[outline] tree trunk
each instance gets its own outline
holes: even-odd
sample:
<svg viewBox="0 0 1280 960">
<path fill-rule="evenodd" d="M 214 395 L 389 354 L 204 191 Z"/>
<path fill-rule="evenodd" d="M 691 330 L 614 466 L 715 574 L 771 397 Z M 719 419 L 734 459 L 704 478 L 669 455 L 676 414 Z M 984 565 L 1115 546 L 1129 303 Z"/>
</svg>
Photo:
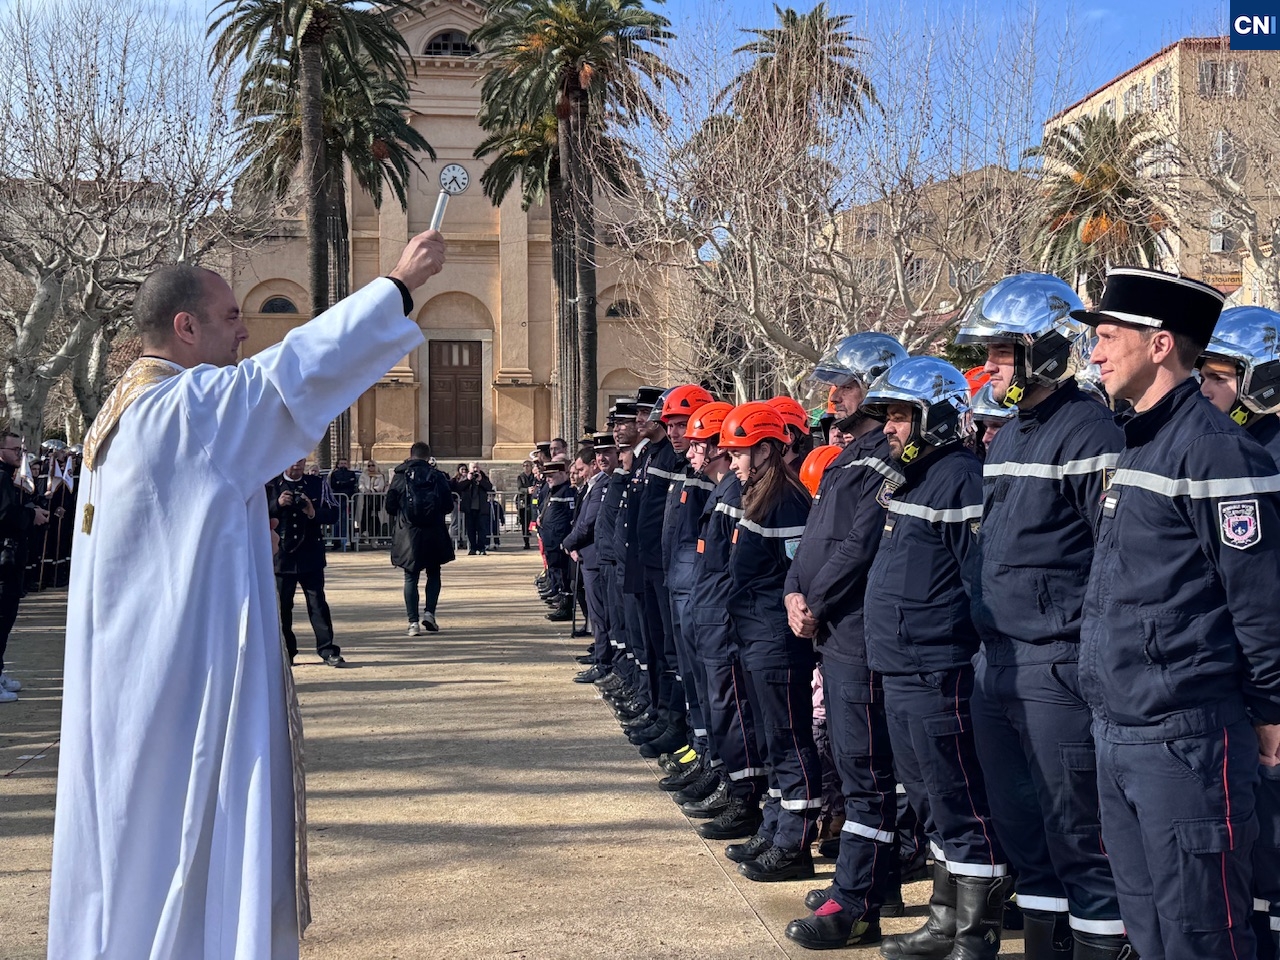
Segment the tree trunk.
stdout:
<svg viewBox="0 0 1280 960">
<path fill-rule="evenodd" d="M 579 377 L 577 337 L 578 320 L 575 304 L 577 296 L 577 281 L 574 266 L 574 228 L 568 186 L 558 174 L 553 176 L 549 185 L 553 278 L 556 289 L 556 343 L 559 392 L 556 434 L 568 436 L 578 418 L 579 402 Z M 568 138 L 566 124 L 561 123 L 558 137 L 563 158 Z"/>
<path fill-rule="evenodd" d="M 575 233 L 575 275 L 577 283 L 577 306 L 578 347 L 577 358 L 580 402 L 573 429 L 597 429 L 597 292 L 594 193 L 594 181 L 590 164 L 589 105 L 585 91 L 578 91 L 574 99 L 574 108 L 570 117 L 571 149 L 569 161 L 571 206 Z"/>
<path fill-rule="evenodd" d="M 326 232 L 329 245 L 329 303 L 337 303 L 349 295 L 349 223 L 347 217 L 345 171 L 343 166 L 337 166 L 327 178 L 326 196 L 327 222 Z M 350 413 L 349 409 L 343 411 L 331 425 L 318 450 L 318 464 L 323 469 L 330 469 L 338 459 L 350 457 Z"/>
<path fill-rule="evenodd" d="M 80 354 L 73 363 L 70 371 L 72 392 L 75 398 L 82 422 L 86 424 L 92 423 L 100 411 L 107 392 L 106 386 L 108 363 L 114 337 L 105 328 L 95 332 L 89 347 Z"/>
<path fill-rule="evenodd" d="M 302 172 L 308 240 L 308 270 L 312 318 L 328 308 L 329 283 L 325 161 L 323 125 L 322 31 L 313 25 L 304 35 L 299 45 L 300 63 L 299 71 L 301 120 Z"/>
</svg>

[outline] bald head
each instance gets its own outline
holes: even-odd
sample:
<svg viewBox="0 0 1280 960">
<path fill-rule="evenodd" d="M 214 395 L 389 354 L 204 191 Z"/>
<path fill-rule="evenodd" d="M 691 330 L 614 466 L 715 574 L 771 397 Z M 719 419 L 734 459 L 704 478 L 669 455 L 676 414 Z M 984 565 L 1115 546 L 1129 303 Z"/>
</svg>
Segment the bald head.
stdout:
<svg viewBox="0 0 1280 960">
<path fill-rule="evenodd" d="M 217 277 L 212 272 L 189 264 L 174 264 L 159 267 L 149 275 L 139 288 L 134 304 L 134 316 L 135 326 L 146 347 L 159 347 L 169 343 L 174 335 L 174 317 L 180 313 L 189 313 L 204 321 L 208 320 L 209 282 Z"/>
</svg>

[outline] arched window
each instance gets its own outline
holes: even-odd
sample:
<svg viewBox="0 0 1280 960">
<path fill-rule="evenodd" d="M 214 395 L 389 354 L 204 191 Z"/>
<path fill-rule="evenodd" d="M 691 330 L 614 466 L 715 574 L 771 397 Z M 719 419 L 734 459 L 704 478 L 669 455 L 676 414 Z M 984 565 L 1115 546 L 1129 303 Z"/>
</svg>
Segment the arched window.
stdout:
<svg viewBox="0 0 1280 960">
<path fill-rule="evenodd" d="M 455 30 L 448 30 L 435 35 L 427 44 L 424 52 L 426 56 L 456 58 L 473 56 L 477 51 L 475 47 L 469 43 L 465 33 Z"/>
<path fill-rule="evenodd" d="M 280 296 L 273 296 L 265 300 L 260 308 L 260 312 L 264 314 L 295 314 L 299 312 L 296 306 L 291 300 L 286 297 Z"/>
<path fill-rule="evenodd" d="M 642 316 L 642 312 L 637 304 L 629 300 L 623 299 L 617 301 L 610 305 L 606 311 L 606 318 L 618 318 L 635 319 Z"/>
</svg>

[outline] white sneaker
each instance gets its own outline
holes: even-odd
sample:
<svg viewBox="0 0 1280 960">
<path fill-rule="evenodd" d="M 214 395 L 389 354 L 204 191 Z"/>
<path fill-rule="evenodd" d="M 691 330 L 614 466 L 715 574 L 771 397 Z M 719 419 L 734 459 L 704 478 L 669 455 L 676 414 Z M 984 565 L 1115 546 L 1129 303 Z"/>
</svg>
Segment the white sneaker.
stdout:
<svg viewBox="0 0 1280 960">
<path fill-rule="evenodd" d="M 422 632 L 418 623 L 416 622 L 412 622 L 408 624 L 407 635 L 413 637 L 420 636 Z"/>
<path fill-rule="evenodd" d="M 0 689 L 0 703 L 17 701 L 19 699 L 16 692 L 5 689 Z"/>
<path fill-rule="evenodd" d="M 20 681 L 6 673 L 0 674 L 0 689 L 13 693 L 19 692 L 22 688 L 22 684 Z"/>
<path fill-rule="evenodd" d="M 439 628 L 435 617 L 433 613 L 428 612 L 423 615 L 421 625 L 423 629 L 429 632 L 438 632 Z"/>
</svg>

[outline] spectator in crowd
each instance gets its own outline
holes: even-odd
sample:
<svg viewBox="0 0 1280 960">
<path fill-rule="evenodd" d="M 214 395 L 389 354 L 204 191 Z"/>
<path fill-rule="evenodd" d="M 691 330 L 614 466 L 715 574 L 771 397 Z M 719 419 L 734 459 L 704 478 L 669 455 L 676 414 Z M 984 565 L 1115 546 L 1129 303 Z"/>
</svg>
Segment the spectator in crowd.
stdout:
<svg viewBox="0 0 1280 960">
<path fill-rule="evenodd" d="M 383 530 L 379 520 L 385 515 L 381 496 L 387 492 L 389 482 L 387 477 L 374 459 L 368 459 L 364 473 L 360 476 L 358 486 L 359 493 L 356 514 L 361 535 L 366 538 L 378 535 Z"/>
<path fill-rule="evenodd" d="M 448 478 L 430 463 L 430 446 L 420 440 L 411 447 L 409 458 L 397 467 L 387 496 L 387 512 L 393 519 L 391 563 L 404 570 L 404 594 L 409 636 L 420 636 L 422 631 L 437 632 L 436 608 L 441 591 L 441 567 L 454 559 L 453 542 L 448 530 L 448 518 L 452 510 L 452 496 Z M 424 602 L 420 615 L 418 587 L 423 571 L 427 575 Z"/>
<path fill-rule="evenodd" d="M 353 504 L 359 488 L 359 475 L 350 469 L 350 460 L 345 457 L 340 457 L 328 477 L 329 486 L 337 501 L 338 517 L 336 527 L 336 540 L 345 550 L 349 543 Z"/>
<path fill-rule="evenodd" d="M 17 693 L 21 688 L 21 682 L 4 673 L 4 656 L 9 636 L 16 621 L 19 604 L 23 591 L 26 537 L 31 528 L 48 524 L 49 514 L 34 504 L 31 492 L 21 485 L 20 469 L 24 455 L 21 436 L 0 432 L 0 703 L 18 700 Z"/>
<path fill-rule="evenodd" d="M 486 555 L 490 516 L 489 495 L 494 489 L 491 480 L 475 461 L 465 466 L 465 475 L 454 483 L 454 491 L 458 494 L 469 546 L 468 555 Z"/>
<path fill-rule="evenodd" d="M 536 451 L 522 463 L 522 469 L 517 479 L 517 506 L 518 518 L 524 549 L 530 549 L 530 526 L 534 518 L 533 503 L 540 481 L 534 472 Z"/>
</svg>

